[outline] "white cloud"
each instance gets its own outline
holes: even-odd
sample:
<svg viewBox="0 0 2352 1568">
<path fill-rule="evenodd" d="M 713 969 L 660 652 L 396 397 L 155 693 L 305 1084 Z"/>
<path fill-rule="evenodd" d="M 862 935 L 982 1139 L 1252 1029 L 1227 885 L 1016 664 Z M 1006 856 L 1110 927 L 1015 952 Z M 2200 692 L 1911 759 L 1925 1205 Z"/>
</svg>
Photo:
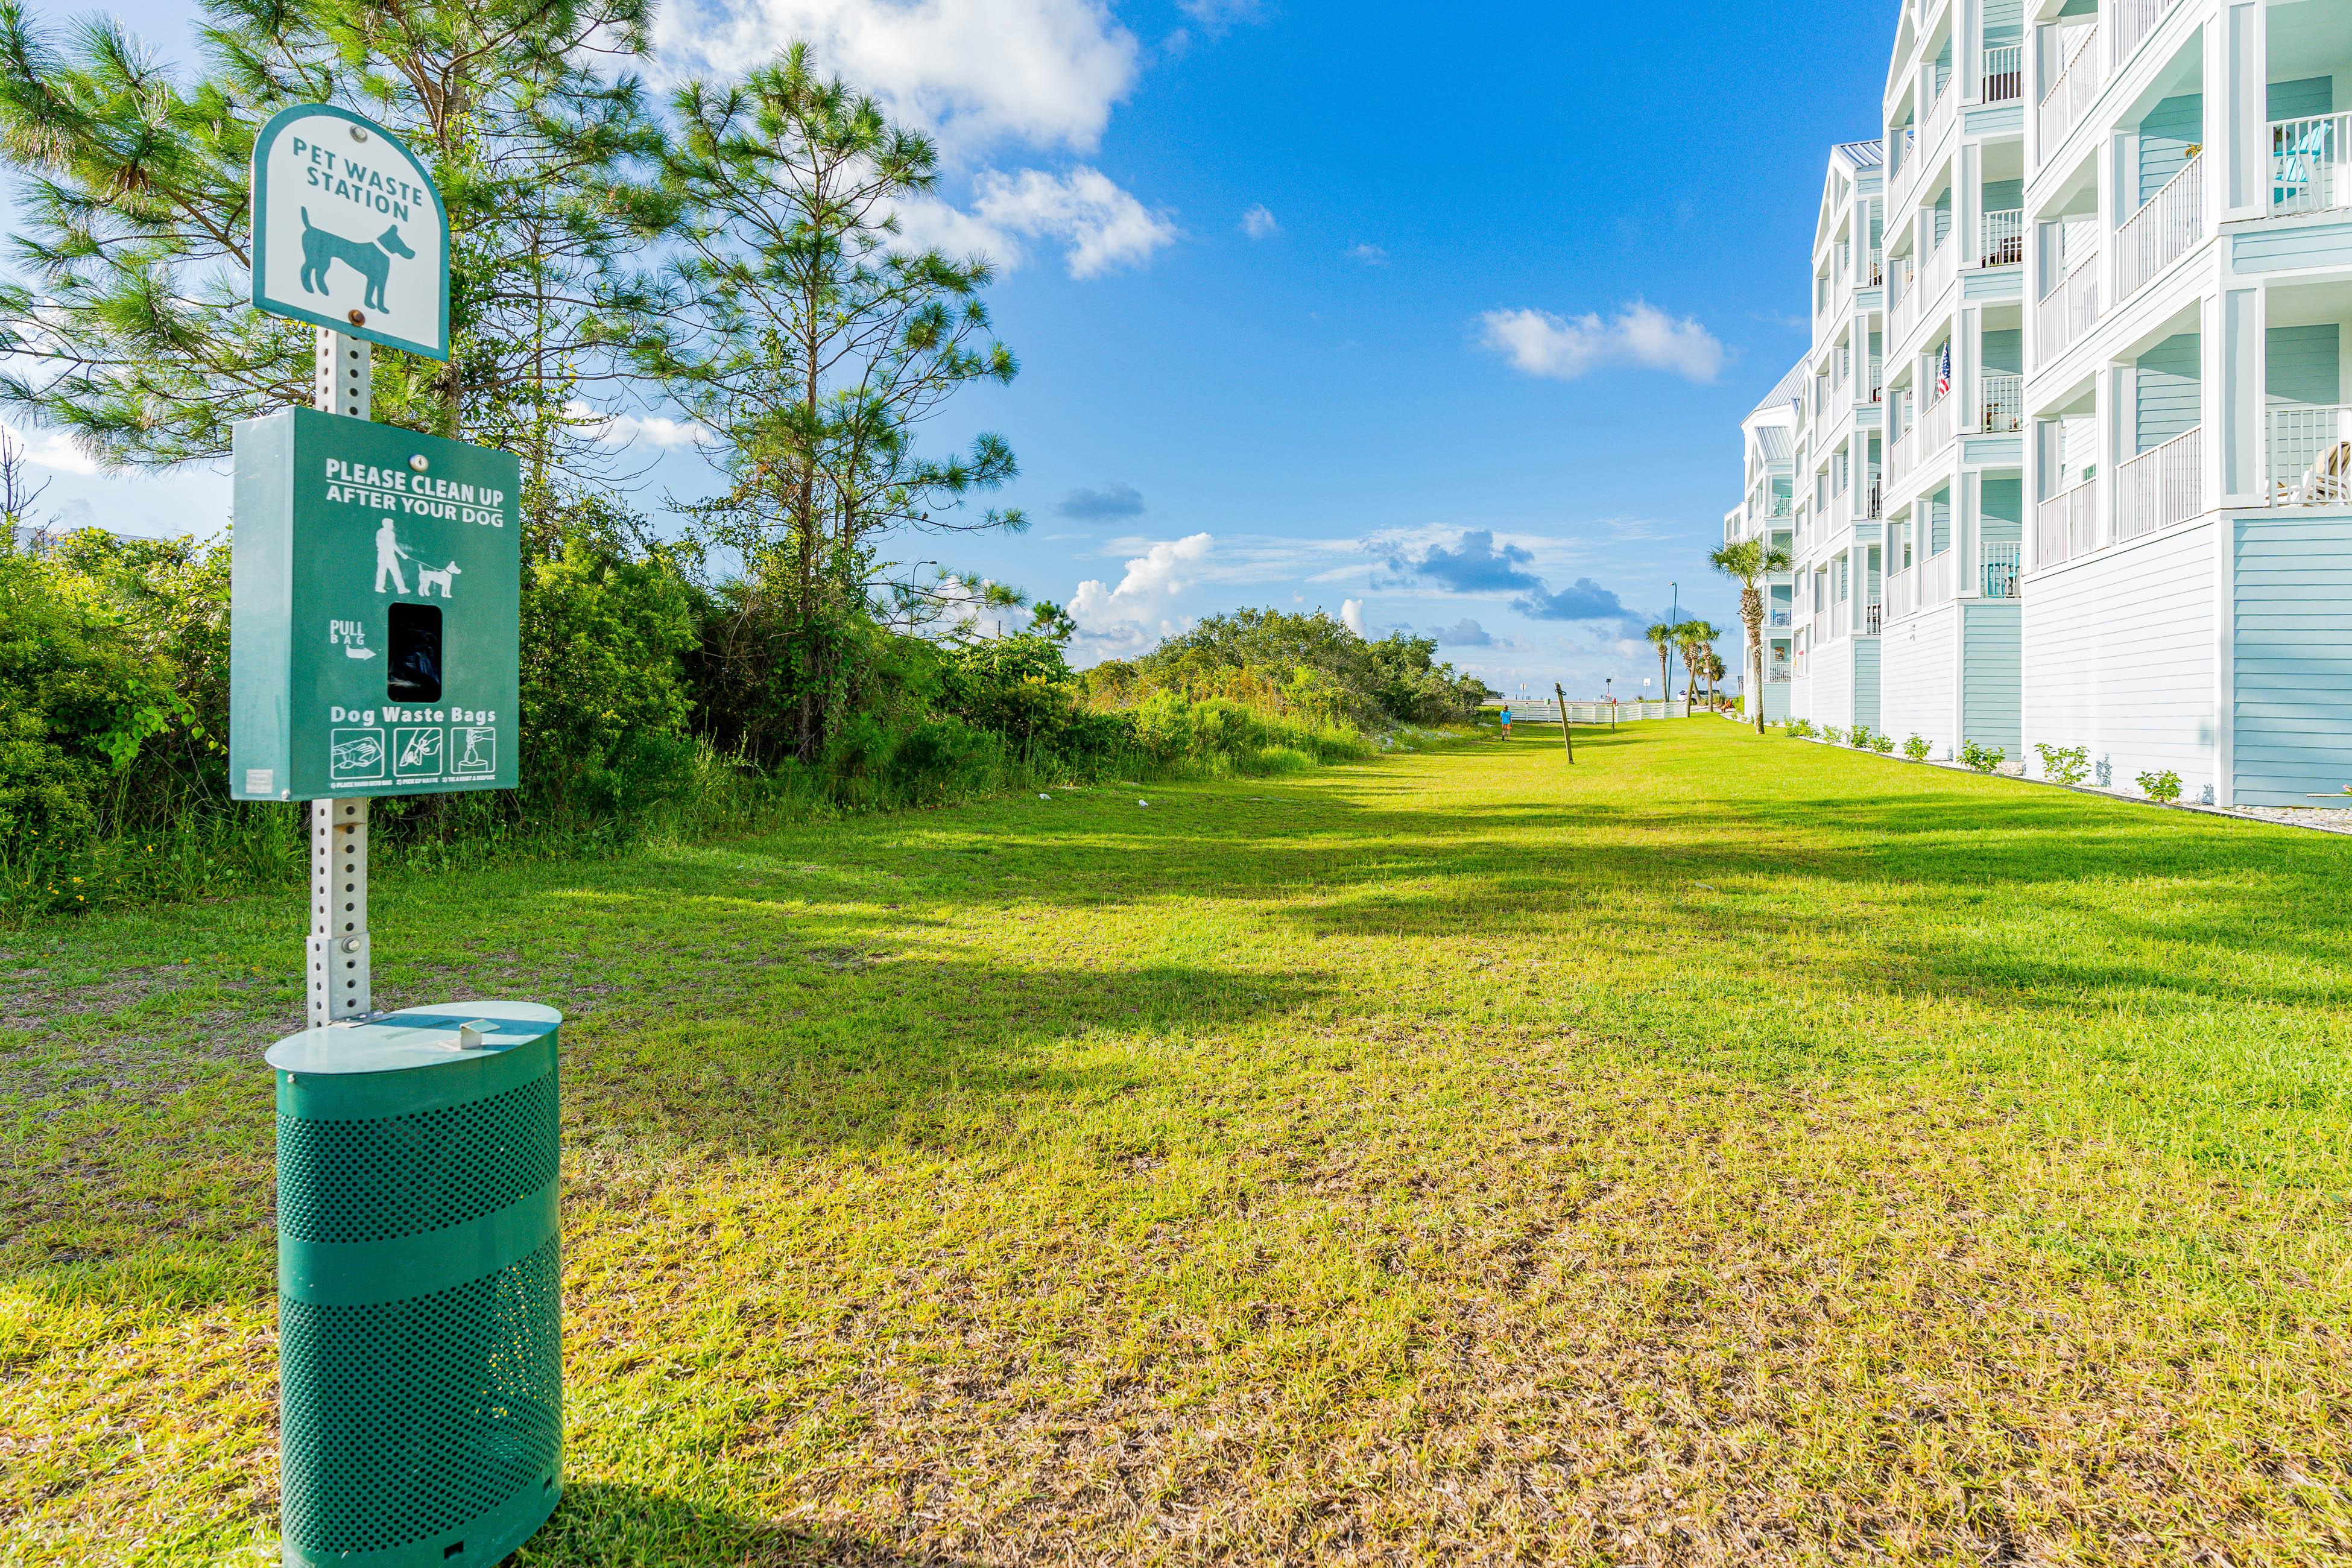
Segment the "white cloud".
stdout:
<svg viewBox="0 0 2352 1568">
<path fill-rule="evenodd" d="M 1213 536 L 1203 531 L 1179 540 L 1152 542 L 1145 552 L 1127 562 L 1125 574 L 1115 589 L 1097 580 L 1082 581 L 1069 604 L 1069 613 L 1083 629 L 1094 634 L 1108 634 L 1126 629 L 1139 629 L 1162 616 L 1186 585 L 1191 568 L 1209 556 L 1213 542 Z"/>
<path fill-rule="evenodd" d="M 1265 239 L 1279 233 L 1278 222 L 1268 207 L 1261 204 L 1251 206 L 1245 211 L 1241 219 L 1241 229 L 1252 240 Z"/>
<path fill-rule="evenodd" d="M 638 416 L 622 413 L 599 417 L 585 403 L 574 402 L 567 406 L 567 416 L 582 423 L 582 429 L 599 444 L 614 447 L 625 447 L 641 444 L 664 450 L 690 447 L 711 438 L 712 432 L 697 421 L 680 421 L 659 416 Z"/>
<path fill-rule="evenodd" d="M 1712 381 L 1723 366 L 1725 352 L 1720 342 L 1695 318 L 1674 318 L 1638 299 L 1606 322 L 1596 312 L 1568 319 L 1533 309 L 1487 311 L 1481 317 L 1484 344 L 1503 353 L 1517 370 L 1531 375 L 1570 381 L 1603 365 L 1632 364 L 1673 372 L 1695 382 Z"/>
<path fill-rule="evenodd" d="M 656 51 L 667 75 L 730 74 L 769 60 L 795 39 L 810 43 L 821 68 L 880 98 L 894 118 L 931 128 L 951 156 L 1007 141 L 1089 152 L 1098 144 L 1113 107 L 1129 93 L 1137 78 L 1140 46 L 1101 0 L 686 0 L 656 13 Z"/>
<path fill-rule="evenodd" d="M 1366 243 L 1360 243 L 1349 247 L 1346 253 L 1348 257 L 1368 266 L 1379 267 L 1386 265 L 1389 259 L 1387 252 L 1381 247 Z"/>
<path fill-rule="evenodd" d="M 1080 164 L 1059 176 L 1028 168 L 1011 177 L 990 170 L 976 177 L 975 219 L 1003 236 L 1054 239 L 1066 246 L 1066 267 L 1073 279 L 1091 279 L 1118 267 L 1139 265 L 1177 238 L 1180 232 L 1165 213 L 1154 213 L 1096 169 Z"/>
<path fill-rule="evenodd" d="M 24 459 L 35 467 L 83 476 L 99 473 L 99 462 L 74 444 L 65 433 L 56 430 L 22 431 L 9 426 L 0 426 L 11 443 L 21 449 Z"/>
<path fill-rule="evenodd" d="M 1360 637 L 1365 635 L 1364 607 L 1362 602 L 1353 597 L 1343 600 L 1340 614 L 1341 622 L 1350 630 Z"/>
</svg>

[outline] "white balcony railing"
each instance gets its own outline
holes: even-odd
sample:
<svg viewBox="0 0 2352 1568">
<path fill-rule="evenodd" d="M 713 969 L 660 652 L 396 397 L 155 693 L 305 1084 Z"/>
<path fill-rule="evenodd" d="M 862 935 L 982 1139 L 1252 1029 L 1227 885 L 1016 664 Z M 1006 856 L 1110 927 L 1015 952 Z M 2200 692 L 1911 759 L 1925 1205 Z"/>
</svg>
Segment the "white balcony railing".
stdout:
<svg viewBox="0 0 2352 1568">
<path fill-rule="evenodd" d="M 1955 431 L 1955 399 L 1948 394 L 1926 408 L 1919 421 L 1914 452 L 1922 460 L 1938 451 L 1952 440 Z"/>
<path fill-rule="evenodd" d="M 1892 343 L 1905 337 L 1920 323 L 1926 308 L 1938 298 L 1955 275 L 1955 258 L 1958 247 L 1948 239 L 1922 263 L 1903 295 L 1888 310 L 1888 342 Z"/>
<path fill-rule="evenodd" d="M 1885 591 L 1887 618 L 1891 620 L 1900 619 L 1911 614 L 1916 604 L 1916 572 L 1904 570 L 1888 574 L 1885 580 Z"/>
<path fill-rule="evenodd" d="M 2023 261 L 2024 224 L 2022 209 L 1989 210 L 1981 215 L 1978 265 L 1983 268 L 2019 265 Z"/>
<path fill-rule="evenodd" d="M 2272 211 L 2279 215 L 2352 208 L 2352 111 L 2271 123 Z"/>
<path fill-rule="evenodd" d="M 2022 425 L 2023 377 L 2014 374 L 1989 372 L 1981 375 L 1981 431 L 1990 434 L 2006 434 L 2021 432 Z"/>
<path fill-rule="evenodd" d="M 1883 249 L 1874 247 L 1869 254 L 1867 279 L 1859 286 L 1866 288 L 1878 288 L 1884 284 L 1885 258 Z"/>
<path fill-rule="evenodd" d="M 1987 104 L 2021 100 L 2023 92 L 2023 48 L 2021 45 L 2011 44 L 1989 47 L 1984 50 L 1982 76 L 1982 98 Z"/>
<path fill-rule="evenodd" d="M 2202 182 L 2203 160 L 2201 154 L 2192 156 L 2182 169 L 2124 223 L 2116 233 L 2117 303 L 2128 298 L 2204 237 L 2206 215 Z"/>
<path fill-rule="evenodd" d="M 1871 355 L 1867 363 L 1867 401 L 1874 405 L 1884 402 L 1884 368 L 1882 356 Z"/>
<path fill-rule="evenodd" d="M 2178 0 L 2109 0 L 2114 25 L 2111 61 L 2118 69 L 2130 59 L 2141 43 L 2176 4 Z"/>
<path fill-rule="evenodd" d="M 1954 584 L 1956 552 L 1948 548 L 1942 552 L 1928 556 L 1916 570 L 1919 579 L 1919 608 L 1926 609 L 1948 602 L 1954 597 Z"/>
<path fill-rule="evenodd" d="M 1793 625 L 1793 612 L 1789 609 L 1773 609 L 1769 612 L 1769 625 L 1774 628 L 1788 628 Z"/>
<path fill-rule="evenodd" d="M 2085 29 L 2039 106 L 2039 154 L 2045 161 L 2054 155 L 2069 131 L 2095 100 L 2101 80 L 2100 52 L 2096 46 L 2098 28 L 2095 26 Z"/>
<path fill-rule="evenodd" d="M 2084 258 L 2042 299 L 2036 310 L 2036 366 L 2046 366 L 2087 332 L 2099 315 L 2099 261 L 2095 252 Z"/>
<path fill-rule="evenodd" d="M 2021 546 L 2016 543 L 1989 543 L 1983 546 L 1982 580 L 1982 595 L 1986 599 L 2011 600 L 2018 598 Z"/>
<path fill-rule="evenodd" d="M 2269 468 L 2273 505 L 2337 506 L 2352 503 L 2352 405 L 2278 407 L 2270 410 L 2268 423 Z"/>
<path fill-rule="evenodd" d="M 2095 543 L 2095 481 L 2087 480 L 2041 502 L 2037 510 L 2036 564 L 2046 568 L 2091 552 Z"/>
<path fill-rule="evenodd" d="M 2120 542 L 2182 523 L 2201 512 L 2201 427 L 2193 428 L 2117 466 L 2118 497 L 2115 535 Z"/>
</svg>

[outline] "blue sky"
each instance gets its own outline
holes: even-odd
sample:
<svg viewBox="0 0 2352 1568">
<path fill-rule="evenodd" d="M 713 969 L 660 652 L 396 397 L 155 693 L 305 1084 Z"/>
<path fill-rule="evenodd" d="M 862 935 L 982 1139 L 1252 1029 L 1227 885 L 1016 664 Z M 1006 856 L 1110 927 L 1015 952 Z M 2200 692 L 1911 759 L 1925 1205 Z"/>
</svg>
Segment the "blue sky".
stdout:
<svg viewBox="0 0 2352 1568">
<path fill-rule="evenodd" d="M 1738 422 L 1803 349 L 1809 239 L 1829 143 L 1872 133 L 1895 7 L 1800 3 L 1623 6 L 1171 0 L 1111 6 L 1087 0 L 669 0 L 660 69 L 726 71 L 793 37 L 940 136 L 950 173 L 938 205 L 908 216 L 917 231 L 992 252 L 1006 266 L 992 308 L 1024 369 L 1012 388 L 971 393 L 934 429 L 942 443 L 993 428 L 1012 441 L 1023 476 L 1000 500 L 1029 511 L 1026 535 L 909 538 L 897 553 L 981 574 L 1079 610 L 1082 659 L 1133 651 L 1203 614 L 1249 604 L 1349 612 L 1373 636 L 1402 625 L 1444 639 L 1444 656 L 1506 689 L 1632 690 L 1655 667 L 1638 634 L 1672 599 L 1731 630 L 1736 600 L 1703 564 L 1739 488 Z M 150 480 L 87 474 L 36 432 L 68 519 L 145 531 L 214 531 L 226 512 L 226 479 L 205 469 Z M 140 0 L 119 10 L 167 53 L 183 54 L 191 8 L 178 0 Z M 642 506 L 708 482 L 692 452 L 673 447 L 651 466 Z M 636 435 L 649 458 L 662 429 Z"/>
</svg>

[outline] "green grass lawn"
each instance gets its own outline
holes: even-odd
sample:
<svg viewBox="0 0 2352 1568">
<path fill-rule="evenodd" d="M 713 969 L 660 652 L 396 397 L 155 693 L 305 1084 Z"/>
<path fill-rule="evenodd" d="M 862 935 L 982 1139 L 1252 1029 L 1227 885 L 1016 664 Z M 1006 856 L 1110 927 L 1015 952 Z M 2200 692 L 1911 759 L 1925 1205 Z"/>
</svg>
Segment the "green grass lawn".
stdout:
<svg viewBox="0 0 2352 1568">
<path fill-rule="evenodd" d="M 505 994 L 564 1007 L 568 1497 L 528 1564 L 1326 1563 L 2337 1563 L 2352 1546 L 2352 842 L 1877 760 L 1699 719 L 1581 734 L 1574 769 L 1541 733 L 1267 782 L 1074 791 L 587 862 L 379 881 L 373 912 L 379 1005 Z M 294 1026 L 304 917 L 297 890 L 0 934 L 0 1563 L 208 1562 L 268 1557 L 275 1520 L 271 1082 L 259 1049 Z"/>
</svg>

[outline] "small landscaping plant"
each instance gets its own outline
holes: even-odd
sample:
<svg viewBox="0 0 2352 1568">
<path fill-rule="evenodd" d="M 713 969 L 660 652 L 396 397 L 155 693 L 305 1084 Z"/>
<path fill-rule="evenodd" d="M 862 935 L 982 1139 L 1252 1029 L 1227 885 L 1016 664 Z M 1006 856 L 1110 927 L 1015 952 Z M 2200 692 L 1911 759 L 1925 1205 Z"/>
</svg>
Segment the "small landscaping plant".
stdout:
<svg viewBox="0 0 2352 1568">
<path fill-rule="evenodd" d="M 1981 773 L 1990 773 L 1997 770 L 2005 759 L 2005 750 L 2001 748 L 1990 748 L 1978 742 L 1972 740 L 1964 743 L 1959 753 L 1959 760 L 1970 769 Z"/>
<path fill-rule="evenodd" d="M 1832 744 L 1843 744 L 1845 740 L 1845 731 L 1839 726 L 1824 726 L 1822 731 L 1823 738 Z"/>
<path fill-rule="evenodd" d="M 1927 760 L 1931 749 L 1930 744 L 1925 737 L 1915 733 L 1907 738 L 1903 744 L 1904 754 L 1915 763 Z"/>
<path fill-rule="evenodd" d="M 2089 773 L 2087 747 L 2061 748 L 2040 742 L 2036 748 L 2041 757 L 2046 780 L 2069 786 L 2080 784 Z"/>
<path fill-rule="evenodd" d="M 1874 740 L 1874 732 L 1868 725 L 1856 725 L 1850 733 L 1849 743 L 1856 749 L 1870 749 Z"/>
<path fill-rule="evenodd" d="M 1875 753 L 1883 756 L 1891 754 L 1895 750 L 1895 742 L 1892 735 L 1882 732 L 1874 732 L 1869 739 L 1870 749 Z"/>
<path fill-rule="evenodd" d="M 1792 717 L 1787 721 L 1786 730 L 1789 736 L 1792 738 L 1809 738 L 1816 732 L 1814 728 L 1809 721 Z"/>
<path fill-rule="evenodd" d="M 2161 772 L 2151 772 L 2139 774 L 2137 781 L 2149 800 L 2168 804 L 2177 801 L 2181 790 L 2181 780 L 2175 771 L 2166 770 Z"/>
</svg>

